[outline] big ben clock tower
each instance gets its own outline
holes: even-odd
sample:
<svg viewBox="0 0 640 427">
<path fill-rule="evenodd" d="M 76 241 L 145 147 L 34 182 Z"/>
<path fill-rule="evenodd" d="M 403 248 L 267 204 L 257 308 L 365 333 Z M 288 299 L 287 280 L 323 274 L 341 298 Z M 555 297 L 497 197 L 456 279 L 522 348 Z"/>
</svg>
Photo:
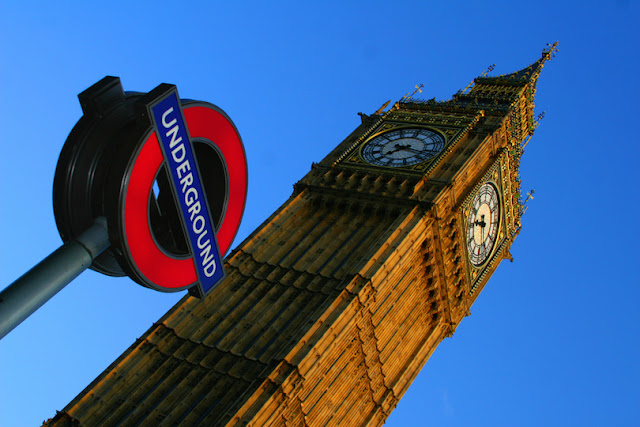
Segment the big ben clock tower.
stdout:
<svg viewBox="0 0 640 427">
<path fill-rule="evenodd" d="M 421 101 L 406 97 L 387 110 L 361 116 L 362 123 L 294 186 L 293 195 L 225 259 L 226 279 L 204 300 L 184 297 L 94 381 L 47 424 L 52 425 L 294 425 L 382 425 L 438 344 L 452 335 L 502 259 L 510 258 L 509 249 L 520 229 L 523 209 L 518 169 L 524 145 L 535 129 L 533 102 L 539 72 L 557 48 L 553 45 L 533 64 L 517 72 L 495 77 L 479 76 L 470 90 L 458 92 L 448 101 Z"/>
</svg>

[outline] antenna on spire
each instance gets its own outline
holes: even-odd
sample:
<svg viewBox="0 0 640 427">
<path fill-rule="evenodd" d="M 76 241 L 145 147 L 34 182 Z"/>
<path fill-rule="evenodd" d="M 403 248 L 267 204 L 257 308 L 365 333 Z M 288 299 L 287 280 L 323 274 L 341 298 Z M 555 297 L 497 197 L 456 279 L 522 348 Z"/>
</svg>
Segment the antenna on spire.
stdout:
<svg viewBox="0 0 640 427">
<path fill-rule="evenodd" d="M 483 77 L 493 70 L 494 69 L 496 64 L 491 64 L 487 69 L 487 70 L 480 74 L 479 77 Z M 471 88 L 474 84 L 475 80 L 474 78 L 462 91 L 459 91 L 459 93 L 463 94 L 467 92 L 467 90 Z"/>
</svg>

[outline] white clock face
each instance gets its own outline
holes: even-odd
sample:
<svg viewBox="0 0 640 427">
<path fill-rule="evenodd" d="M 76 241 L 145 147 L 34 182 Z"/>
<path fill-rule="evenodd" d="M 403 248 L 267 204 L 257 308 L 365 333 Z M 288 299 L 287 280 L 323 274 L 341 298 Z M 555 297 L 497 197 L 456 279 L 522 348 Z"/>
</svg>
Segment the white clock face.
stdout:
<svg viewBox="0 0 640 427">
<path fill-rule="evenodd" d="M 444 148 L 445 140 L 441 135 L 429 130 L 421 128 L 403 128 L 384 133 L 377 136 L 367 142 L 362 151 L 362 158 L 369 163 L 377 166 L 392 167 L 398 167 L 409 166 L 423 162 L 436 156 Z"/>
<path fill-rule="evenodd" d="M 485 183 L 480 189 L 474 199 L 467 220 L 467 247 L 471 263 L 476 266 L 483 264 L 489 257 L 495 245 L 498 233 L 500 217 L 500 208 L 498 191 L 494 185 L 490 183 Z"/>
</svg>

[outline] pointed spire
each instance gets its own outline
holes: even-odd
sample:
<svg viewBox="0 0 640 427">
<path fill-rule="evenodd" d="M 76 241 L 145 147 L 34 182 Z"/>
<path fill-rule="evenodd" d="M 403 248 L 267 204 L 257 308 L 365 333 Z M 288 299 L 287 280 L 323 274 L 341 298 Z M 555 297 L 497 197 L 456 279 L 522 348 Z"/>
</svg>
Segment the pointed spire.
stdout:
<svg viewBox="0 0 640 427">
<path fill-rule="evenodd" d="M 546 61 L 547 61 L 554 57 L 558 50 L 558 43 L 557 41 L 552 45 L 547 43 L 547 46 L 543 51 L 540 59 L 524 69 L 511 73 L 493 77 L 485 77 L 483 74 L 474 80 L 475 84 L 482 83 L 494 83 L 519 84 L 524 85 L 530 82 L 536 82 L 538 76 Z"/>
<path fill-rule="evenodd" d="M 547 45 L 539 59 L 529 66 L 513 73 L 497 76 L 486 76 L 493 69 L 493 65 L 474 80 L 471 88 L 466 88 L 453 95 L 452 99 L 446 101 L 426 100 L 418 100 L 406 95 L 384 114 L 391 114 L 400 109 L 410 109 L 452 111 L 471 113 L 480 111 L 484 115 L 496 115 L 500 116 L 508 114 L 511 122 L 510 131 L 514 142 L 521 151 L 521 144 L 527 142 L 526 138 L 532 135 L 540 120 L 541 115 L 536 122 L 534 114 L 534 101 L 538 76 L 546 61 L 554 57 L 558 50 L 558 42 Z"/>
</svg>

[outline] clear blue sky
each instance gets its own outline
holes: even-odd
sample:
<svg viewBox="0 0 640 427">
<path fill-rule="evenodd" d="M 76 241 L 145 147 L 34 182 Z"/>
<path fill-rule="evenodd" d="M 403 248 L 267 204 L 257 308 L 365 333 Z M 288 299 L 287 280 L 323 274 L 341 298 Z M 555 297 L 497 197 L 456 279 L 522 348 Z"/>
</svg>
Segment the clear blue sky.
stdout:
<svg viewBox="0 0 640 427">
<path fill-rule="evenodd" d="M 182 97 L 206 100 L 222 107 L 237 124 L 247 152 L 250 182 L 244 221 L 234 245 L 240 242 L 289 196 L 296 181 L 359 124 L 358 112 L 372 113 L 389 99 L 397 100 L 419 83 L 425 83 L 424 98 L 447 99 L 495 62 L 494 75 L 513 72 L 537 60 L 546 44 L 559 40 L 560 53 L 546 65 L 538 83 L 537 112 L 547 112 L 524 155 L 521 170 L 524 188 L 537 192 L 523 220 L 524 226 L 512 249 L 515 263 L 503 262 L 453 337 L 443 341 L 387 422 L 391 426 L 583 426 L 640 425 L 640 349 L 640 281 L 638 277 L 638 143 L 639 9 L 637 1 L 433 2 L 261 2 L 151 2 L 4 2 L 0 8 L 0 120 L 2 131 L 0 181 L 0 288 L 9 284 L 60 245 L 52 211 L 51 188 L 58 155 L 71 128 L 82 115 L 76 95 L 106 75 L 120 76 L 126 90 L 148 91 L 163 81 L 176 84 Z M 9 426 L 35 426 L 59 411 L 182 296 L 143 289 L 127 278 L 113 279 L 88 270 L 0 342 L 0 423 Z"/>
</svg>

